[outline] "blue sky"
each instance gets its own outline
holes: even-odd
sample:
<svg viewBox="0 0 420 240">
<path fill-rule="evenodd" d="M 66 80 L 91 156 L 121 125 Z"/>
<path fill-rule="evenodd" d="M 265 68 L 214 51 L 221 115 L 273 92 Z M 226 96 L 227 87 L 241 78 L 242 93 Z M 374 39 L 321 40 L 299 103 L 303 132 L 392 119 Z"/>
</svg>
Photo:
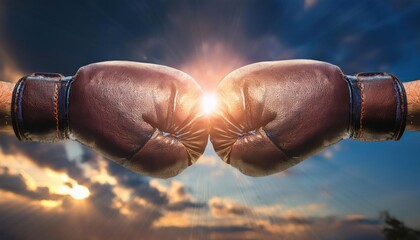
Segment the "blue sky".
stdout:
<svg viewBox="0 0 420 240">
<path fill-rule="evenodd" d="M 285 172 L 266 177 L 253 178 L 245 176 L 220 160 L 209 145 L 202 159 L 175 178 L 164 180 L 153 179 L 130 172 L 77 143 L 69 141 L 55 144 L 21 143 L 12 136 L 0 135 L 0 238 L 74 239 L 88 236 L 109 239 L 117 238 L 180 239 L 336 239 L 381 239 L 379 213 L 385 209 L 411 227 L 420 229 L 420 132 L 406 132 L 400 141 L 368 143 L 351 140 L 345 140 L 306 160 Z M 420 79 L 420 1 L 348 1 L 318 0 L 294 1 L 197 1 L 193 0 L 175 1 L 22 1 L 0 0 L 0 80 L 14 82 L 25 74 L 33 72 L 59 72 L 65 75 L 73 75 L 79 67 L 90 63 L 111 60 L 124 60 L 155 63 L 178 68 L 193 76 L 205 91 L 213 91 L 219 81 L 232 70 L 252 62 L 303 58 L 320 60 L 336 64 L 347 74 L 374 71 L 385 71 L 393 73 L 403 81 Z M 88 189 L 90 196 L 82 200 L 75 200 L 69 195 L 78 185 Z"/>
</svg>

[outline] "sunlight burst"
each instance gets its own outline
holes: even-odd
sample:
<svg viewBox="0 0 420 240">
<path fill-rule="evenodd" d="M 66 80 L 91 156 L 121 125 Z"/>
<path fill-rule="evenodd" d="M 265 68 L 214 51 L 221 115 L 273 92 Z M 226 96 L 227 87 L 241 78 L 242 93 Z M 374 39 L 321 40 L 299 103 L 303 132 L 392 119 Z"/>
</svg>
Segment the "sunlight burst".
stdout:
<svg viewBox="0 0 420 240">
<path fill-rule="evenodd" d="M 77 200 L 81 200 L 86 198 L 90 195 L 90 191 L 85 187 L 80 185 L 76 185 L 69 191 L 70 196 Z"/>
<path fill-rule="evenodd" d="M 205 115 L 209 115 L 216 109 L 217 103 L 217 99 L 215 94 L 204 94 L 202 100 L 202 111 Z"/>
</svg>

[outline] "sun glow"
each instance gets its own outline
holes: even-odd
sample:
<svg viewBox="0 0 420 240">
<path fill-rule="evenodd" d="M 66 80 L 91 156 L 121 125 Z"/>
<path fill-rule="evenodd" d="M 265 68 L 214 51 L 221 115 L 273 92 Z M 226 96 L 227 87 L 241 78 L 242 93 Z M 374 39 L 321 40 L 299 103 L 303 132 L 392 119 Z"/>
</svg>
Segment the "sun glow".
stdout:
<svg viewBox="0 0 420 240">
<path fill-rule="evenodd" d="M 69 194 L 71 197 L 77 200 L 81 200 L 86 198 L 89 197 L 90 193 L 90 191 L 86 187 L 79 185 L 74 185 L 72 189 L 70 189 Z"/>
<path fill-rule="evenodd" d="M 213 113 L 216 109 L 217 103 L 217 99 L 215 94 L 205 94 L 204 93 L 203 98 L 201 101 L 201 110 L 205 115 L 209 115 Z"/>
<path fill-rule="evenodd" d="M 204 94 L 204 95 L 202 99 L 202 111 L 205 115 L 209 115 L 214 112 L 215 108 L 216 110 L 217 103 L 217 99 L 215 94 Z"/>
</svg>

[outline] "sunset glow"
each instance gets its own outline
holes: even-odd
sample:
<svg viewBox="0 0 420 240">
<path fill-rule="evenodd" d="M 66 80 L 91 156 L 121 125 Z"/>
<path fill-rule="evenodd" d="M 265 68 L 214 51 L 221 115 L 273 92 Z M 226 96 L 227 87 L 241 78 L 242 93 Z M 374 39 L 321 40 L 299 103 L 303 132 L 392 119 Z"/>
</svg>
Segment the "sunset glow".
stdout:
<svg viewBox="0 0 420 240">
<path fill-rule="evenodd" d="M 69 194 L 71 197 L 77 200 L 81 200 L 86 198 L 89 197 L 90 193 L 90 191 L 85 187 L 80 185 L 76 185 L 70 190 Z"/>
<path fill-rule="evenodd" d="M 337 65 L 345 75 L 360 72 L 393 72 L 403 83 L 420 78 L 420 1 L 352 1 L 312 0 L 290 1 L 269 0 L 265 1 L 133 1 L 49 1 L 47 5 L 36 1 L 0 1 L 0 80 L 15 82 L 31 72 L 55 72 L 78 78 L 104 76 L 100 82 L 79 86 L 83 93 L 98 97 L 97 102 L 70 96 L 67 119 L 57 129 L 68 131 L 70 139 L 51 143 L 19 141 L 13 132 L 0 134 L 0 239 L 31 239 L 35 240 L 76 239 L 126 240 L 149 239 L 169 240 L 282 239 L 374 239 L 387 239 L 385 228 L 420 234 L 420 165 L 419 156 L 420 132 L 406 131 L 400 140 L 369 143 L 353 140 L 342 140 L 297 165 L 305 148 L 318 144 L 325 146 L 332 143 L 316 132 L 304 131 L 313 125 L 322 124 L 330 137 L 334 135 L 338 141 L 342 133 L 334 131 L 341 126 L 331 124 L 335 118 L 348 119 L 348 114 L 330 114 L 328 119 L 319 118 L 303 119 L 301 103 L 316 112 L 328 110 L 329 102 L 318 102 L 325 90 L 318 84 L 313 88 L 304 84 L 294 91 L 283 91 L 301 83 L 300 77 L 283 81 L 286 75 L 273 67 L 244 78 L 244 84 L 283 98 L 288 97 L 290 104 L 269 100 L 262 94 L 254 95 L 257 105 L 243 106 L 241 96 L 233 98 L 240 91 L 241 85 L 232 85 L 232 91 L 225 91 L 223 82 L 240 75 L 248 75 L 244 66 L 255 63 L 297 59 L 314 59 Z M 253 164 L 246 152 L 273 148 L 281 150 L 295 165 L 283 172 L 264 177 L 249 177 L 235 167 Z M 175 69 L 155 76 L 152 72 L 162 68 L 149 66 L 137 72 L 124 67 L 110 71 L 94 70 L 84 76 L 78 74 L 78 69 L 92 63 L 110 60 L 121 60 L 169 67 Z M 142 166 L 148 161 L 153 161 L 149 173 L 166 165 L 170 172 L 178 166 L 186 168 L 170 179 L 149 177 L 125 167 Z M 211 117 L 220 113 L 224 105 L 238 106 L 226 109 L 226 139 L 216 153 L 212 143 L 223 128 L 216 129 Z M 181 83 L 191 77 L 201 89 L 199 93 L 176 83 L 169 88 L 164 87 L 172 74 Z M 259 138 L 241 138 L 243 129 L 251 130 L 264 125 L 263 135 L 269 137 L 268 146 Z M 180 134 L 173 138 L 164 138 L 148 133 L 159 127 L 172 129 Z M 208 131 L 208 142 L 204 152 L 198 151 L 199 137 L 204 130 Z M 158 83 L 154 89 L 138 96 L 144 90 L 139 82 Z M 53 133 L 57 128 L 55 117 L 50 128 L 40 129 Z M 187 132 L 194 117 L 203 118 Z M 303 68 L 293 70 L 303 76 L 309 72 Z M 268 152 L 259 158 L 263 163 L 272 155 Z M 231 156 L 240 153 L 246 161 L 242 162 Z M 97 119 L 87 118 L 93 113 L 104 113 Z M 291 132 L 292 127 L 302 129 L 302 135 Z M 111 88 L 108 80 L 118 82 L 118 88 Z M 313 83 L 323 83 L 328 78 L 315 78 Z M 59 111 L 66 106 L 59 95 Z M 238 107 L 247 109 L 246 115 L 238 114 Z M 348 96 L 340 96 L 330 102 L 340 102 Z M 3 123 L 13 125 L 6 113 Z M 138 97 L 139 101 L 127 103 L 127 98 Z M 346 111 L 349 104 L 344 104 L 339 112 Z M 309 93 L 316 94 L 317 98 L 307 99 Z M 30 112 L 36 118 L 43 112 Z M 397 229 L 386 223 L 397 222 Z M 62 17 L 63 10 L 73 16 Z M 160 105 L 161 101 L 177 103 Z M 228 159 L 219 158 L 226 153 Z M 311 125 L 301 124 L 309 120 Z"/>
</svg>

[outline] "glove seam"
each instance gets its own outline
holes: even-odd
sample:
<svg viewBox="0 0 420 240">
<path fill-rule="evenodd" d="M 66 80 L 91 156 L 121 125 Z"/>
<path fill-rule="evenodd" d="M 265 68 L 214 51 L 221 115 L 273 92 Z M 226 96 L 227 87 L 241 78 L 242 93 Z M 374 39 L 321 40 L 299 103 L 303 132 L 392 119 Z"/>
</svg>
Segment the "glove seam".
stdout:
<svg viewBox="0 0 420 240">
<path fill-rule="evenodd" d="M 277 144 L 276 144 L 272 138 L 271 134 L 264 128 L 266 127 L 261 127 L 261 130 L 265 133 L 267 137 L 270 141 L 275 146 L 285 155 L 287 159 L 289 159 L 291 158 L 287 155 L 289 154 L 286 154 L 284 149 Z"/>
<path fill-rule="evenodd" d="M 137 147 L 133 152 L 127 159 L 129 161 L 131 161 L 132 158 L 144 148 L 153 137 L 155 135 L 159 133 L 157 132 L 161 132 L 158 128 L 154 128 L 154 131 L 150 133 L 147 137 L 147 141 L 142 145 Z"/>
</svg>

